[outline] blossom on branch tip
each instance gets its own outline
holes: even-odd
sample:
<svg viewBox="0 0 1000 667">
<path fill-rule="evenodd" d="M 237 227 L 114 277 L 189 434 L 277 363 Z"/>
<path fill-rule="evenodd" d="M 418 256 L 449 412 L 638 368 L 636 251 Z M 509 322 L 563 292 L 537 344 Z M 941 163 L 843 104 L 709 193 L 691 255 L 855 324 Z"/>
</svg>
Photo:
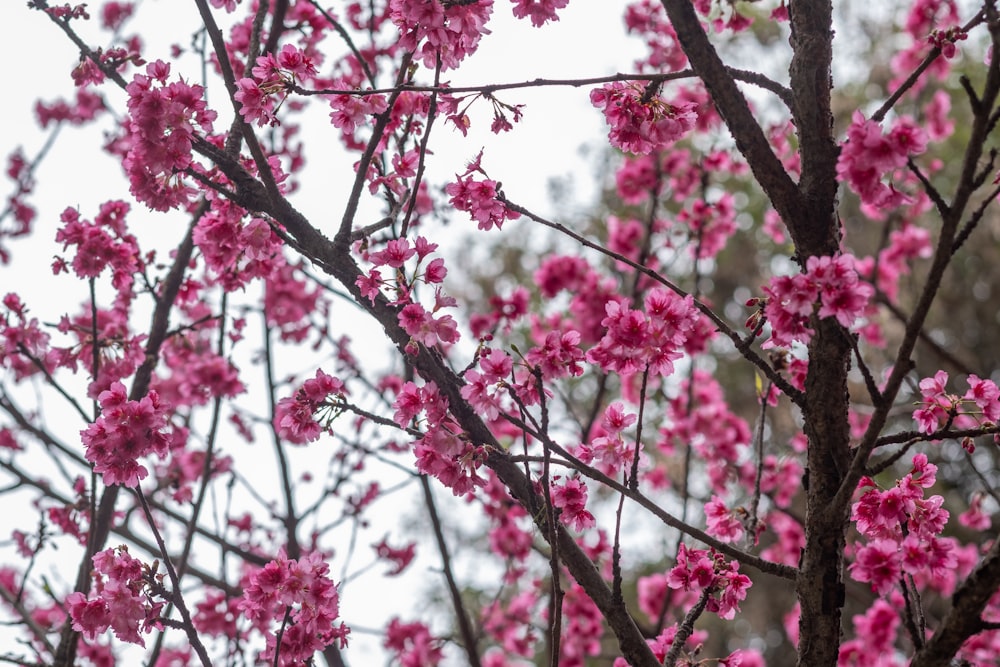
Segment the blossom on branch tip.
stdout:
<svg viewBox="0 0 1000 667">
<path fill-rule="evenodd" d="M 457 180 L 447 185 L 444 190 L 450 197 L 449 203 L 459 210 L 470 213 L 472 219 L 476 221 L 480 230 L 488 231 L 495 226 L 500 229 L 506 220 L 512 220 L 520 218 L 520 213 L 509 208 L 501 199 L 500 184 L 492 179 L 477 180 L 468 172 L 463 176 L 456 176 Z"/>
</svg>

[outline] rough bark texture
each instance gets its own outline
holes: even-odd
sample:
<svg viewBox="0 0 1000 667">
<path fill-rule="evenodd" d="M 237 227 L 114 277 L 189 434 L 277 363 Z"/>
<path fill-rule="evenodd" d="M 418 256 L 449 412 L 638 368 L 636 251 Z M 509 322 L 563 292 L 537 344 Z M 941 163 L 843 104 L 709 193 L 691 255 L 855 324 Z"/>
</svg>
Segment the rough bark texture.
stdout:
<svg viewBox="0 0 1000 667">
<path fill-rule="evenodd" d="M 790 69 L 793 117 L 798 131 L 802 169 L 800 182 L 796 185 L 775 157 L 745 100 L 706 36 L 690 2 L 683 0 L 662 0 L 694 71 L 700 76 L 754 174 L 790 232 L 800 263 L 812 256 L 833 255 L 839 250 L 841 228 L 836 213 L 836 166 L 838 150 L 833 133 L 833 117 L 831 109 L 832 6 L 829 0 L 794 0 L 789 4 L 793 54 Z M 847 505 L 833 503 L 850 463 L 847 379 L 851 350 L 847 334 L 834 320 L 814 322 L 815 333 L 809 348 L 810 361 L 804 409 L 805 431 L 809 441 L 806 478 L 807 488 L 806 545 L 802 553 L 796 588 L 801 607 L 799 664 L 808 667 L 836 666 L 842 631 L 841 619 L 844 600 L 843 557 L 848 522 Z"/>
</svg>

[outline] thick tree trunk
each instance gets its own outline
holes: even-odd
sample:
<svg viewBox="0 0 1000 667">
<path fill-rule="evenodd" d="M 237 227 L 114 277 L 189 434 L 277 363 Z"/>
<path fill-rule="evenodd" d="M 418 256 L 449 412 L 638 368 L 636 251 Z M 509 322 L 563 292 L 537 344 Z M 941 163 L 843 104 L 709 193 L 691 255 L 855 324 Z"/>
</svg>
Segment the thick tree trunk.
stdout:
<svg viewBox="0 0 1000 667">
<path fill-rule="evenodd" d="M 847 379 L 851 349 L 845 333 L 832 319 L 820 323 L 809 347 L 809 371 L 806 382 L 805 432 L 808 438 L 807 467 L 805 475 L 807 506 L 805 523 L 806 543 L 802 552 L 796 590 L 801 612 L 799 627 L 799 666 L 836 666 L 841 636 L 842 609 L 844 602 L 843 558 L 848 520 L 847 510 L 833 502 L 850 462 L 848 447 L 849 437 Z"/>
</svg>

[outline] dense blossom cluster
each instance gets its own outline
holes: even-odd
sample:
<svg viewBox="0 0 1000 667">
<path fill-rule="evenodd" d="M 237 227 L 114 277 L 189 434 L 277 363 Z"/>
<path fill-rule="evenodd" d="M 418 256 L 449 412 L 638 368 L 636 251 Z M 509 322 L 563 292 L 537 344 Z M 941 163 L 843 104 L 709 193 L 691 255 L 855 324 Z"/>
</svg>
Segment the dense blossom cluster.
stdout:
<svg viewBox="0 0 1000 667">
<path fill-rule="evenodd" d="M 347 388 L 341 380 L 317 369 L 315 377 L 305 381 L 292 397 L 281 398 L 276 407 L 275 426 L 282 439 L 293 444 L 305 444 L 318 439 L 324 428 L 321 424 L 335 417 L 339 412 L 337 401 L 347 394 Z"/>
<path fill-rule="evenodd" d="M 260 657 L 270 664 L 280 657 L 278 664 L 289 667 L 308 661 L 319 651 L 332 645 L 344 648 L 350 631 L 344 623 L 335 624 L 339 616 L 339 597 L 336 585 L 329 576 L 329 565 L 320 553 L 312 552 L 298 559 L 288 559 L 283 554 L 250 576 L 239 605 L 244 616 L 255 625 L 270 630 L 267 635 L 268 645 Z"/>
<path fill-rule="evenodd" d="M 101 392 L 98 398 L 101 409 L 101 416 L 80 434 L 86 450 L 85 456 L 94 466 L 94 472 L 103 476 L 104 483 L 109 485 L 118 484 L 135 488 L 148 474 L 148 469 L 138 461 L 149 454 L 166 455 L 170 445 L 170 434 L 168 427 L 169 406 L 162 404 L 157 393 L 153 390 L 139 400 L 129 400 L 124 385 L 116 381 L 108 390 Z"/>
<path fill-rule="evenodd" d="M 118 640 L 145 646 L 145 641 L 142 635 L 162 626 L 159 619 L 160 613 L 166 602 L 162 600 L 154 601 L 158 584 L 155 571 L 131 556 L 126 547 L 105 549 L 93 556 L 95 584 L 94 597 L 89 597 L 79 592 L 71 593 L 66 600 L 66 606 L 74 628 L 91 640 L 111 628 Z"/>
<path fill-rule="evenodd" d="M 841 254 L 835 257 L 825 256 L 808 258 L 804 272 L 788 276 L 773 277 L 769 285 L 763 288 L 767 296 L 763 311 L 771 325 L 771 337 L 767 344 L 774 346 L 789 347 L 795 342 L 808 343 L 813 334 L 809 319 L 814 315 L 820 318 L 834 317 L 843 327 L 851 327 L 857 319 L 863 316 L 874 291 L 873 287 L 859 278 L 853 255 Z"/>
<path fill-rule="evenodd" d="M 625 152 L 640 155 L 648 154 L 654 150 L 668 147 L 680 139 L 693 128 L 697 120 L 694 104 L 684 101 L 668 102 L 653 91 L 635 83 L 612 82 L 590 92 L 590 100 L 593 105 L 604 112 L 605 118 L 610 128 L 608 137 L 611 145 Z"/>
<path fill-rule="evenodd" d="M 689 549 L 682 544 L 678 552 L 675 565 L 667 575 L 666 583 L 670 588 L 686 591 L 707 591 L 709 595 L 707 609 L 723 618 L 733 618 L 739 609 L 739 603 L 746 598 L 747 592 L 752 584 L 749 578 L 739 572 L 739 564 L 735 561 L 726 562 L 722 555 L 708 550 Z"/>
<path fill-rule="evenodd" d="M 130 184 L 130 193 L 154 210 L 165 211 L 186 203 L 193 192 L 182 180 L 180 174 L 193 165 L 192 145 L 197 127 L 209 134 L 217 113 L 206 106 L 203 86 L 189 84 L 182 80 L 167 83 L 171 68 L 170 64 L 158 60 L 146 66 L 146 75 L 137 74 L 127 88 L 129 117 L 127 128 L 128 153 L 123 162 Z"/>
<path fill-rule="evenodd" d="M 270 53 L 257 58 L 256 64 L 252 71 L 253 77 L 243 77 L 236 82 L 238 89 L 233 98 L 240 103 L 239 113 L 246 122 L 262 126 L 266 124 L 278 124 L 274 114 L 276 106 L 280 105 L 289 88 L 310 79 L 316 75 L 316 69 L 311 58 L 292 44 L 286 44 L 277 55 Z"/>
<path fill-rule="evenodd" d="M 911 201 L 910 197 L 896 189 L 892 183 L 884 183 L 883 178 L 906 165 L 907 159 L 925 152 L 928 139 L 926 132 L 910 119 L 902 118 L 897 120 L 888 134 L 884 134 L 880 124 L 864 118 L 860 111 L 855 113 L 847 133 L 847 140 L 842 146 L 837 167 L 838 177 L 849 185 L 854 192 L 858 194 L 864 204 L 871 206 L 877 210 L 894 208 Z"/>
<path fill-rule="evenodd" d="M 953 585 L 954 569 L 959 562 L 957 556 L 958 544 L 954 538 L 941 536 L 950 513 L 942 507 L 944 500 L 939 494 L 924 498 L 924 491 L 935 485 L 937 466 L 929 463 L 926 454 L 917 454 L 913 458 L 911 471 L 896 482 L 893 487 L 883 490 L 870 478 L 863 478 L 859 485 L 862 494 L 852 508 L 851 518 L 867 541 L 858 547 L 849 571 L 856 580 L 870 583 L 873 590 L 884 596 L 898 584 L 903 574 L 920 579 L 922 585 L 938 588 Z"/>
<path fill-rule="evenodd" d="M 488 177 L 480 165 L 482 152 L 469 164 L 467 170 L 461 175 L 456 175 L 456 180 L 445 187 L 445 191 L 450 197 L 449 203 L 458 210 L 468 212 L 481 230 L 489 230 L 496 226 L 499 230 L 505 221 L 519 218 L 520 214 L 510 208 L 502 201 L 498 183 Z M 479 178 L 473 175 L 478 174 L 486 178 Z"/>
<path fill-rule="evenodd" d="M 646 372 L 652 375 L 671 375 L 674 369 L 673 362 L 682 357 L 682 352 L 703 349 L 711 335 L 700 322 L 700 315 L 691 297 L 681 297 L 667 290 L 658 288 L 649 291 L 644 300 L 644 310 L 633 309 L 618 300 L 609 301 L 605 306 L 606 317 L 600 322 L 607 330 L 598 344 L 587 353 L 587 360 L 607 371 L 612 371 L 626 376 Z"/>
<path fill-rule="evenodd" d="M 81 278 L 96 278 L 106 268 L 110 267 L 113 273 L 112 284 L 121 291 L 131 284 L 132 274 L 141 267 L 140 252 L 135 237 L 126 232 L 125 218 L 129 210 L 129 205 L 121 200 L 103 203 L 93 223 L 81 219 L 78 209 L 66 208 L 60 218 L 63 225 L 57 233 L 55 239 L 63 244 L 64 251 L 71 247 L 75 248 L 71 265 L 74 273 Z M 54 267 L 57 272 L 66 266 L 59 260 Z"/>
<path fill-rule="evenodd" d="M 416 466 L 419 471 L 437 478 L 456 495 L 462 495 L 472 492 L 475 488 L 485 486 L 486 482 L 478 473 L 485 456 L 484 448 L 469 441 L 448 411 L 448 401 L 433 382 L 421 386 L 408 382 L 401 387 L 393 404 L 394 410 L 393 420 L 401 427 L 408 427 L 414 419 L 423 426 L 423 435 L 413 443 L 413 450 L 416 457 Z"/>
<path fill-rule="evenodd" d="M 392 21 L 400 30 L 400 47 L 415 53 L 414 58 L 433 70 L 439 62 L 442 70 L 455 69 L 463 60 L 477 49 L 480 39 L 490 31 L 485 27 L 493 10 L 493 0 L 479 0 L 475 2 L 440 2 L 436 0 L 389 0 L 389 15 Z"/>
</svg>

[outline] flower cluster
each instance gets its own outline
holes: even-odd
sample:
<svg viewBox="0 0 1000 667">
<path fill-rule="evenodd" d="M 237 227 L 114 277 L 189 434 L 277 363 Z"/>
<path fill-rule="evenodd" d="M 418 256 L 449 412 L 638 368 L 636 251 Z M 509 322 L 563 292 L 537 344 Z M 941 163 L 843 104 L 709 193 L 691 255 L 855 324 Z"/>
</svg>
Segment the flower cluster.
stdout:
<svg viewBox="0 0 1000 667">
<path fill-rule="evenodd" d="M 954 57 L 957 53 L 956 42 L 964 40 L 968 38 L 968 33 L 957 26 L 953 26 L 945 30 L 933 30 L 927 39 L 932 46 L 939 49 L 944 57 L 949 59 Z"/>
<path fill-rule="evenodd" d="M 319 287 L 313 286 L 310 290 L 310 283 L 300 276 L 301 272 L 297 266 L 281 263 L 265 277 L 264 311 L 268 325 L 277 329 L 282 340 L 287 341 L 302 342 L 310 333 L 315 331 L 313 316 L 324 311 L 327 302 L 321 298 Z"/>
<path fill-rule="evenodd" d="M 461 389 L 461 396 L 475 408 L 478 413 L 490 421 L 496 421 L 504 407 L 502 402 L 504 385 L 511 377 L 513 370 L 513 359 L 501 350 L 494 349 L 479 356 L 479 370 L 471 369 L 467 371 L 464 376 L 466 383 Z"/>
<path fill-rule="evenodd" d="M 745 598 L 748 590 L 752 584 L 748 576 L 739 573 L 737 561 L 726 562 L 722 555 L 708 550 L 689 549 L 682 543 L 677 555 L 676 565 L 667 574 L 667 584 L 671 589 L 688 591 L 695 590 L 710 590 L 710 595 L 706 608 L 722 618 L 732 619 L 739 610 L 739 602 Z"/>
<path fill-rule="evenodd" d="M 56 356 L 50 345 L 50 336 L 42 328 L 37 318 L 28 316 L 29 310 L 16 293 L 6 293 L 2 300 L 4 308 L 0 313 L 0 365 L 13 371 L 14 379 L 19 381 L 43 370 L 49 370 L 55 366 Z"/>
<path fill-rule="evenodd" d="M 168 451 L 170 439 L 167 430 L 167 406 L 161 404 L 158 394 L 152 390 L 138 401 L 128 400 L 125 386 L 120 382 L 114 382 L 109 389 L 100 393 L 98 400 L 102 410 L 101 416 L 80 433 L 86 449 L 85 458 L 94 464 L 94 472 L 102 475 L 106 485 L 122 484 L 134 489 L 148 474 L 148 470 L 138 462 L 138 458 L 154 453 L 163 456 Z"/>
<path fill-rule="evenodd" d="M 671 72 L 682 70 L 687 63 L 687 58 L 679 44 L 673 27 L 667 18 L 662 3 L 651 0 L 638 0 L 627 5 L 624 18 L 627 32 L 645 38 L 649 55 L 635 63 L 640 71 Z"/>
<path fill-rule="evenodd" d="M 418 237 L 414 243 L 404 238 L 388 240 L 383 249 L 376 251 L 363 250 L 367 258 L 374 266 L 369 272 L 358 277 L 355 282 L 362 295 L 373 302 L 386 288 L 395 294 L 390 299 L 391 305 L 400 306 L 397 316 L 398 323 L 411 338 L 407 348 L 408 352 L 415 353 L 418 345 L 431 346 L 456 343 L 460 339 L 457 323 L 451 315 L 439 314 L 442 309 L 456 306 L 455 299 L 445 294 L 440 286 L 448 272 L 442 258 L 436 258 L 424 265 L 424 260 L 437 249 L 437 244 L 430 243 L 423 237 Z M 419 281 L 434 286 L 434 304 L 430 309 L 412 300 L 414 287 Z M 415 256 L 418 261 L 409 277 L 403 266 Z M 380 267 L 386 267 L 393 271 L 390 279 L 384 278 Z"/>
<path fill-rule="evenodd" d="M 840 254 L 835 257 L 825 256 L 808 258 L 805 272 L 790 276 L 780 276 L 772 278 L 769 285 L 763 288 L 768 297 L 764 303 L 763 312 L 772 327 L 771 338 L 766 345 L 788 347 L 795 341 L 808 343 L 813 333 L 808 322 L 818 300 L 819 307 L 816 313 L 820 318 L 834 317 L 842 326 L 849 327 L 864 313 L 875 290 L 870 284 L 861 281 L 855 268 L 855 261 L 852 255 Z M 748 324 L 752 326 L 759 323 L 752 317 Z"/>
<path fill-rule="evenodd" d="M 518 18 L 530 18 L 532 25 L 536 27 L 540 27 L 549 21 L 557 21 L 559 20 L 556 10 L 564 8 L 568 5 L 569 0 L 511 0 L 514 4 L 513 11 L 514 16 Z"/>
<path fill-rule="evenodd" d="M 652 375 L 670 375 L 673 371 L 673 362 L 682 356 L 682 350 L 705 342 L 692 340 L 695 334 L 704 333 L 699 325 L 700 315 L 691 296 L 683 298 L 668 290 L 658 288 L 648 291 L 644 300 L 644 310 L 633 309 L 617 300 L 608 301 L 605 306 L 606 317 L 600 323 L 607 329 L 600 342 L 586 354 L 587 361 L 599 365 L 603 370 L 628 375 L 647 371 Z"/>
<path fill-rule="evenodd" d="M 533 655 L 535 643 L 539 640 L 533 623 L 537 617 L 539 597 L 535 590 L 525 590 L 506 601 L 498 599 L 490 603 L 483 612 L 483 629 L 498 641 L 506 655 L 529 658 Z"/>
<path fill-rule="evenodd" d="M 969 375 L 967 379 L 969 388 L 963 396 L 948 393 L 946 387 L 949 375 L 944 371 L 939 371 L 931 378 L 924 378 L 918 383 L 923 399 L 918 409 L 914 411 L 913 418 L 917 422 L 921 433 L 930 434 L 940 429 L 957 422 L 959 426 L 969 425 L 990 426 L 1000 423 L 1000 389 L 992 380 L 982 379 L 975 375 Z"/>
<path fill-rule="evenodd" d="M 586 508 L 588 493 L 586 485 L 580 478 L 575 476 L 566 479 L 562 484 L 556 483 L 551 486 L 552 505 L 560 511 L 559 520 L 565 525 L 570 526 L 579 532 L 595 526 L 595 517 Z"/>
<path fill-rule="evenodd" d="M 670 400 L 666 415 L 667 425 L 661 428 L 657 448 L 663 454 L 669 456 L 675 454 L 678 444 L 692 447 L 694 452 L 705 462 L 711 487 L 719 494 L 725 494 L 728 482 L 733 481 L 739 473 L 738 463 L 750 439 L 750 430 L 746 422 L 730 409 L 718 382 L 708 371 L 696 369 L 692 378 L 683 381 L 675 397 Z"/>
<path fill-rule="evenodd" d="M 293 396 L 281 399 L 276 406 L 275 415 L 275 425 L 281 438 L 287 442 L 299 444 L 315 441 L 323 431 L 320 421 L 329 421 L 339 413 L 336 400 L 331 401 L 330 396 L 341 398 L 347 394 L 347 388 L 341 380 L 317 369 L 315 377 L 305 381 Z"/>
<path fill-rule="evenodd" d="M 891 300 L 896 300 L 900 278 L 910 273 L 915 260 L 928 258 L 933 254 L 929 230 L 908 223 L 899 229 L 890 232 L 888 245 L 880 251 L 876 260 L 870 257 L 858 260 L 856 265 L 858 272 L 872 282 L 877 281 L 878 288 Z M 877 265 L 877 276 L 873 277 L 872 272 Z"/>
<path fill-rule="evenodd" d="M 342 648 L 346 646 L 349 629 L 344 623 L 334 626 L 339 614 L 339 597 L 336 585 L 329 576 L 329 565 L 318 552 L 312 552 L 296 560 L 280 555 L 250 577 L 239 606 L 246 617 L 258 626 L 268 627 L 277 622 L 282 623 L 278 635 L 269 633 L 267 647 L 262 656 L 269 664 L 275 660 L 275 650 L 280 657 L 280 664 L 290 667 L 311 659 L 316 652 L 335 644 Z"/>
<path fill-rule="evenodd" d="M 736 212 L 732 195 L 726 192 L 718 200 L 711 204 L 703 199 L 698 199 L 688 208 L 683 209 L 677 216 L 677 221 L 683 224 L 692 240 L 690 247 L 692 254 L 696 254 L 698 259 L 714 258 L 724 247 L 726 243 L 736 230 Z"/>
<path fill-rule="evenodd" d="M 443 658 L 442 641 L 434 637 L 426 625 L 418 621 L 407 623 L 401 621 L 398 617 L 394 617 L 387 626 L 383 646 L 394 653 L 396 660 L 395 664 L 399 664 L 403 667 L 430 667 L 438 665 Z"/>
<path fill-rule="evenodd" d="M 400 30 L 399 46 L 404 50 L 413 52 L 415 60 L 422 62 L 427 68 L 434 69 L 440 60 L 441 70 L 455 69 L 464 59 L 475 51 L 482 36 L 491 32 L 485 27 L 493 10 L 493 0 L 479 0 L 475 2 L 442 2 L 438 0 L 389 0 L 389 18 Z"/>
<path fill-rule="evenodd" d="M 648 154 L 657 149 L 668 147 L 693 128 L 697 120 L 696 105 L 686 102 L 670 103 L 637 83 L 612 82 L 590 92 L 591 103 L 597 108 L 603 110 L 607 122 L 610 127 L 609 138 L 611 145 L 625 152 L 640 155 Z"/>
<path fill-rule="evenodd" d="M 185 203 L 189 196 L 189 189 L 176 175 L 192 165 L 192 145 L 196 124 L 206 133 L 211 132 L 216 113 L 206 107 L 203 86 L 188 84 L 182 80 L 166 84 L 170 73 L 170 65 L 159 60 L 146 66 L 146 75 L 137 75 L 127 87 L 129 116 L 127 125 L 129 150 L 122 164 L 130 180 L 130 192 L 153 210 L 165 211 Z"/>
<path fill-rule="evenodd" d="M 889 133 L 884 134 L 880 125 L 872 120 L 866 120 L 860 112 L 855 112 L 851 125 L 848 129 L 846 142 L 842 145 L 837 166 L 838 179 L 847 183 L 852 190 L 858 194 L 863 203 L 877 210 L 891 209 L 908 202 L 910 198 L 882 180 L 884 176 L 905 165 L 909 157 L 923 153 L 927 143 L 927 134 L 907 117 L 898 119 Z"/>
<path fill-rule="evenodd" d="M 408 428 L 414 420 L 423 415 L 424 433 L 413 445 L 417 469 L 422 473 L 433 476 L 450 488 L 456 496 L 470 493 L 476 488 L 486 486 L 486 481 L 477 474 L 486 452 L 482 448 L 471 443 L 448 412 L 448 402 L 432 381 L 420 387 L 408 381 L 401 388 L 393 404 L 395 411 L 392 419 L 402 428 Z"/>
<path fill-rule="evenodd" d="M 711 499 L 705 506 L 705 514 L 708 533 L 724 542 L 734 542 L 739 540 L 743 537 L 745 529 L 742 521 L 744 514 L 741 507 L 731 511 L 717 495 L 713 495 Z"/>
<path fill-rule="evenodd" d="M 926 454 L 916 454 L 913 459 L 911 471 L 890 488 L 882 491 L 872 479 L 866 477 L 861 480 L 858 488 L 864 491 L 852 508 L 851 520 L 856 522 L 857 530 L 869 541 L 856 549 L 854 561 L 848 569 L 855 580 L 870 583 L 873 590 L 885 596 L 905 573 L 918 577 L 937 578 L 957 565 L 954 539 L 939 537 L 950 515 L 942 506 L 944 500 L 939 494 L 924 498 L 924 490 L 932 487 L 936 480 L 936 466 L 928 462 Z"/>
<path fill-rule="evenodd" d="M 193 240 L 200 250 L 205 263 L 227 292 L 241 289 L 254 279 L 268 276 L 285 262 L 280 256 L 280 240 L 263 218 L 252 218 L 244 223 L 244 211 L 227 200 L 219 198 L 213 201 L 211 209 L 198 220 L 193 232 Z"/>
<path fill-rule="evenodd" d="M 291 86 L 315 76 L 316 69 L 311 59 L 292 44 L 285 44 L 277 56 L 270 53 L 257 57 L 256 65 L 252 70 L 253 78 L 245 77 L 237 81 L 237 91 L 233 98 L 241 104 L 239 112 L 246 123 L 255 122 L 258 126 L 279 124 L 273 113 L 284 98 L 275 103 L 275 94 L 285 95 Z"/>
<path fill-rule="evenodd" d="M 890 657 L 887 663 L 887 657 L 893 655 L 896 636 L 900 621 L 899 609 L 906 605 L 903 599 L 893 600 L 892 603 L 880 598 L 875 600 L 864 614 L 855 615 L 852 620 L 854 628 L 854 638 L 843 643 L 839 648 L 838 664 L 853 667 L 887 667 L 900 664 Z"/>
<path fill-rule="evenodd" d="M 481 230 L 489 230 L 495 226 L 500 229 L 504 221 L 519 219 L 520 213 L 511 209 L 503 202 L 499 183 L 489 178 L 480 165 L 482 154 L 481 151 L 474 160 L 468 164 L 466 172 L 461 175 L 456 175 L 456 180 L 445 187 L 445 191 L 450 197 L 449 203 L 458 210 L 468 212 Z M 485 179 L 478 179 L 472 175 L 476 173 L 481 174 Z"/>
<path fill-rule="evenodd" d="M 637 422 L 637 414 L 625 412 L 624 405 L 620 402 L 613 402 L 606 408 L 600 424 L 595 425 L 593 437 L 589 442 L 580 444 L 574 454 L 587 464 L 597 463 L 606 474 L 613 474 L 632 464 L 635 453 L 635 446 L 626 441 L 622 433 Z"/>
<path fill-rule="evenodd" d="M 64 251 L 72 245 L 76 248 L 71 264 L 74 272 L 79 278 L 95 278 L 106 268 L 110 266 L 114 274 L 111 282 L 118 289 L 131 285 L 131 274 L 140 268 L 139 250 L 135 237 L 126 233 L 125 217 L 129 209 L 127 202 L 111 201 L 101 205 L 99 214 L 93 223 L 81 219 L 78 209 L 66 208 L 59 218 L 63 225 L 54 238 L 63 244 Z M 64 265 L 58 260 L 56 266 L 57 272 Z"/>
<path fill-rule="evenodd" d="M 81 592 L 74 592 L 67 597 L 66 605 L 74 630 L 82 633 L 85 638 L 92 640 L 110 628 L 120 641 L 146 646 L 140 632 L 147 633 L 156 628 L 161 628 L 160 613 L 165 601 L 153 602 L 153 591 L 158 584 L 156 573 L 129 554 L 125 546 L 103 550 L 93 556 L 95 587 L 95 597 L 89 598 Z"/>
<path fill-rule="evenodd" d="M 50 124 L 66 122 L 72 125 L 80 125 L 95 119 L 99 113 L 105 110 L 105 102 L 101 96 L 86 89 L 78 88 L 75 94 L 75 99 L 72 103 L 60 98 L 47 104 L 41 101 L 36 102 L 35 111 L 38 122 L 43 128 L 47 128 Z M 96 66 L 92 69 L 99 74 L 100 70 Z"/>
<path fill-rule="evenodd" d="M 568 310 L 569 321 L 563 326 L 580 334 L 580 344 L 595 344 L 606 334 L 602 321 L 607 317 L 605 306 L 611 301 L 621 299 L 616 281 L 598 271 L 585 258 L 562 255 L 553 255 L 543 259 L 541 265 L 533 275 L 534 283 L 538 286 L 541 296 L 552 301 L 560 292 L 565 291 L 571 295 Z"/>
<path fill-rule="evenodd" d="M 333 126 L 340 129 L 345 138 L 354 137 L 355 131 L 360 127 L 366 127 L 371 116 L 383 113 L 387 107 L 387 100 L 383 94 L 337 94 L 329 96 L 329 103 L 331 108 L 330 117 Z"/>
</svg>

